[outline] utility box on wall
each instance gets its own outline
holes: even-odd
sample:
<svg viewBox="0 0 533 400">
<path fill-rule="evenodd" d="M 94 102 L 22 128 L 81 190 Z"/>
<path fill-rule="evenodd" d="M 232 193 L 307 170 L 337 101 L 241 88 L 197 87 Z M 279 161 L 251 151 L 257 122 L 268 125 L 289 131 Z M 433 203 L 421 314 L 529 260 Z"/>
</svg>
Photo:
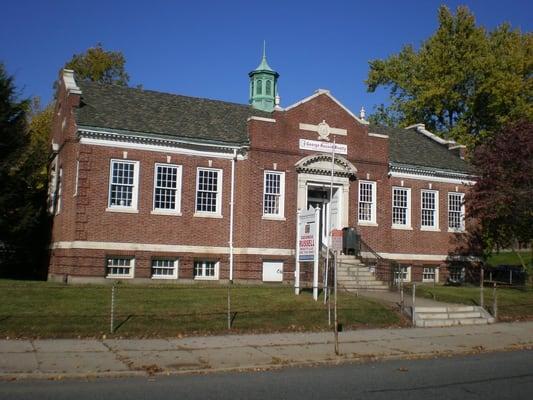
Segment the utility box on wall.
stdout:
<svg viewBox="0 0 533 400">
<path fill-rule="evenodd" d="M 263 269 L 262 280 L 265 282 L 283 282 L 283 262 L 277 261 L 264 261 L 263 264 Z"/>
</svg>

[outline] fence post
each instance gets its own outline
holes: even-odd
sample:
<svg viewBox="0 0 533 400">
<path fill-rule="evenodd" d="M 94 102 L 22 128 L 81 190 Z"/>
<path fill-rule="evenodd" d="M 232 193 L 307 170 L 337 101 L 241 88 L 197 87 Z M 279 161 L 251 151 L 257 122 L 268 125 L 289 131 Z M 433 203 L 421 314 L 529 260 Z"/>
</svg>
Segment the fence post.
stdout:
<svg viewBox="0 0 533 400">
<path fill-rule="evenodd" d="M 498 317 L 498 313 L 497 294 L 497 285 L 495 281 L 493 284 L 493 316 L 496 321 Z"/>
<path fill-rule="evenodd" d="M 111 301 L 110 320 L 110 333 L 113 334 L 114 332 L 114 318 L 115 298 L 115 289 L 116 285 L 115 281 L 112 285 L 111 296 Z"/>
<path fill-rule="evenodd" d="M 509 284 L 512 285 L 512 269 L 510 269 L 510 273 Z"/>
<path fill-rule="evenodd" d="M 480 276 L 480 305 L 483 309 L 484 305 L 484 271 L 483 267 L 481 267 Z"/>
<path fill-rule="evenodd" d="M 412 290 L 412 325 L 415 326 L 415 312 L 416 294 L 416 283 L 413 283 Z"/>
<path fill-rule="evenodd" d="M 400 269 L 399 275 L 400 279 L 400 306 L 401 312 L 403 315 L 404 311 L 404 297 L 403 278 L 403 271 L 401 266 Z"/>
<path fill-rule="evenodd" d="M 227 322 L 228 330 L 231 330 L 231 306 L 230 287 L 231 283 L 228 283 L 227 294 Z"/>
</svg>

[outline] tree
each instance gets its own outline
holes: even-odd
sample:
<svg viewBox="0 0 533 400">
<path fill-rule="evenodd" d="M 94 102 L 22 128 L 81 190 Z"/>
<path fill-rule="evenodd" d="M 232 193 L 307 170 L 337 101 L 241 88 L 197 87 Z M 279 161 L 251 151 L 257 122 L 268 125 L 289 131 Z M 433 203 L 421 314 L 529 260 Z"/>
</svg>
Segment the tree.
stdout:
<svg viewBox="0 0 533 400">
<path fill-rule="evenodd" d="M 85 53 L 77 54 L 73 55 L 72 59 L 65 64 L 64 68 L 71 69 L 75 71 L 77 79 L 116 85 L 127 86 L 129 81 L 129 76 L 125 69 L 126 60 L 122 52 L 116 51 L 108 51 L 104 50 L 101 43 L 97 43 L 95 47 L 88 48 Z"/>
<path fill-rule="evenodd" d="M 403 126 L 423 122 L 430 129 L 465 144 L 473 146 L 490 136 L 508 122 L 520 118 L 533 119 L 533 105 L 530 100 L 533 95 L 531 76 L 533 72 L 533 37 L 531 33 L 524 34 L 505 23 L 489 33 L 482 27 L 477 26 L 474 17 L 466 7 L 458 7 L 455 17 L 446 6 L 441 6 L 438 13 L 439 26 L 436 32 L 421 45 L 418 51 L 409 45 L 387 59 L 370 61 L 370 69 L 366 82 L 368 91 L 373 92 L 379 87 L 389 87 L 392 103 L 387 107 L 381 107 L 373 119 L 379 122 L 397 122 Z"/>
<path fill-rule="evenodd" d="M 475 149 L 472 159 L 480 178 L 465 197 L 467 216 L 470 220 L 477 221 L 480 228 L 485 250 L 489 252 L 496 248 L 514 248 L 518 242 L 532 243 L 533 237 L 533 156 L 533 123 L 528 121 L 520 121 L 508 125 L 496 134 Z M 526 267 L 522 259 L 522 266 Z M 519 258 L 519 253 L 515 252 Z"/>
</svg>

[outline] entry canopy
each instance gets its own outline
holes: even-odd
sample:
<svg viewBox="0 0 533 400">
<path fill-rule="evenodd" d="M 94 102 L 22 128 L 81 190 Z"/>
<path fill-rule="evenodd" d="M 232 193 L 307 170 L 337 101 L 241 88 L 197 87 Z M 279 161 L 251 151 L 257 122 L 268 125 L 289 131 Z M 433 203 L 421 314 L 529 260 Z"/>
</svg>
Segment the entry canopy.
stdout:
<svg viewBox="0 0 533 400">
<path fill-rule="evenodd" d="M 331 170 L 332 156 L 328 154 L 313 154 L 302 159 L 295 164 L 296 170 L 299 173 L 303 173 L 319 175 L 331 175 Z M 339 155 L 335 155 L 334 162 L 334 176 L 340 177 L 356 178 L 357 169 L 353 164 L 343 157 Z"/>
</svg>

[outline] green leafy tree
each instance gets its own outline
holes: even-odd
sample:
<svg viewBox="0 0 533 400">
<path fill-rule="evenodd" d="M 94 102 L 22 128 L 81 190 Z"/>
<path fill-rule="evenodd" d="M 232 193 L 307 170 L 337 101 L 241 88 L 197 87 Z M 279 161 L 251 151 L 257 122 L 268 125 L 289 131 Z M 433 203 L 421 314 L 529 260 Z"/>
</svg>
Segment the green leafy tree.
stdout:
<svg viewBox="0 0 533 400">
<path fill-rule="evenodd" d="M 100 42 L 94 47 L 87 49 L 85 53 L 77 54 L 73 55 L 72 59 L 65 64 L 64 68 L 71 69 L 75 71 L 77 79 L 116 85 L 127 86 L 129 81 L 129 76 L 125 69 L 126 60 L 122 52 L 116 51 L 106 51 Z"/>
<path fill-rule="evenodd" d="M 504 23 L 490 33 L 476 24 L 474 17 L 467 7 L 459 7 L 454 15 L 446 6 L 440 6 L 438 14 L 439 26 L 436 32 L 422 43 L 419 50 L 408 44 L 399 53 L 382 60 L 372 60 L 366 84 L 369 92 L 373 92 L 379 87 L 387 87 L 390 91 L 391 103 L 389 107 L 380 107 L 371 119 L 378 122 L 391 122 L 403 126 L 423 122 L 429 129 L 468 145 L 475 145 L 494 133 L 506 123 L 519 118 L 533 119 L 533 83 L 531 79 L 533 71 L 533 37 L 531 33 L 523 34 Z"/>
</svg>

